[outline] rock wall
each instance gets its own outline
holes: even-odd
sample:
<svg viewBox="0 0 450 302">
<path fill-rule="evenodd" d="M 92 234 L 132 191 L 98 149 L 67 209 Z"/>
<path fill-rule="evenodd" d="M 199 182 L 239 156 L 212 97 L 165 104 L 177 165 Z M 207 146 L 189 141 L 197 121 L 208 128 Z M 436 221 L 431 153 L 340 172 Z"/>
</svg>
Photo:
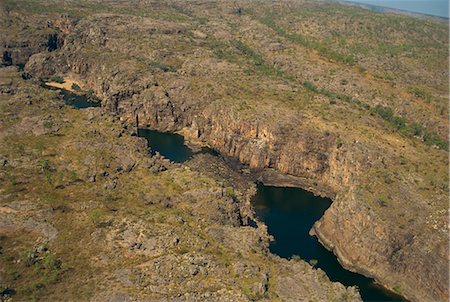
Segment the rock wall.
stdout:
<svg viewBox="0 0 450 302">
<path fill-rule="evenodd" d="M 333 250 L 345 267 L 372 277 L 385 286 L 395 290 L 415 301 L 438 301 L 447 299 L 447 247 L 440 234 L 425 236 L 421 233 L 422 221 L 415 222 L 406 230 L 400 229 L 393 217 L 385 219 L 360 193 L 360 179 L 367 169 L 375 163 L 381 150 L 355 142 L 342 146 L 336 144 L 337 134 L 313 128 L 289 118 L 283 123 L 275 123 L 255 115 L 245 116 L 218 102 L 205 104 L 185 91 L 185 77 L 180 74 L 166 75 L 165 86 L 161 85 L 160 79 L 150 73 L 142 73 L 125 61 L 111 66 L 97 59 L 83 56 L 83 44 L 93 39 L 98 42 L 100 33 L 78 29 L 67 41 L 63 48 L 56 53 L 43 53 L 32 56 L 25 69 L 37 78 L 49 77 L 55 74 L 65 74 L 77 77 L 88 87 L 102 98 L 104 107 L 112 113 L 133 124 L 137 113 L 141 126 L 167 131 L 180 131 L 192 142 L 206 144 L 222 153 L 236 158 L 256 171 L 271 169 L 282 175 L 289 175 L 282 184 L 300 185 L 318 194 L 335 197 L 335 201 L 322 218 L 314 227 L 313 231 L 327 248 Z"/>
</svg>

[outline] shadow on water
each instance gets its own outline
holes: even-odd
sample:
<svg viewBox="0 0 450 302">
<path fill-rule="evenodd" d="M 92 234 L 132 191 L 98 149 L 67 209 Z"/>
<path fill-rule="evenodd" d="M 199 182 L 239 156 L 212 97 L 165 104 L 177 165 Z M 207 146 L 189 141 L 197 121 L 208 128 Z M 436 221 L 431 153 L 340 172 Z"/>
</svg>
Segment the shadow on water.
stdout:
<svg viewBox="0 0 450 302">
<path fill-rule="evenodd" d="M 257 192 L 253 199 L 253 203 L 258 216 L 268 227 L 268 232 L 277 240 L 269 245 L 271 252 L 283 258 L 291 258 L 295 255 L 321 269 L 327 274 L 330 280 L 341 283 L 347 286 L 357 286 L 364 301 L 407 301 L 400 296 L 388 291 L 374 283 L 373 279 L 345 270 L 340 264 L 334 254 L 327 250 L 318 242 L 317 238 L 309 235 L 309 231 L 315 222 L 320 219 L 331 204 L 331 199 L 315 196 L 311 193 L 298 188 L 266 186 L 258 182 Z M 184 137 L 178 134 L 146 129 L 138 129 L 138 136 L 146 138 L 153 153 L 158 152 L 172 161 L 180 163 L 188 160 L 198 153 L 206 153 L 216 156 L 221 156 L 218 152 L 210 148 L 203 147 L 200 151 L 194 152 L 184 144 Z M 100 102 L 91 102 L 86 96 L 78 95 L 61 88 L 61 93 L 66 104 L 79 109 L 100 106 Z M 55 90 L 59 89 L 42 84 L 44 88 Z M 13 290 L 7 293 L 14 294 Z"/>
<path fill-rule="evenodd" d="M 285 258 L 290 258 L 295 255 L 306 261 L 313 263 L 317 261 L 315 266 L 323 270 L 332 281 L 336 281 L 348 286 L 357 286 L 364 301 L 406 301 L 401 297 L 388 291 L 374 283 L 373 279 L 345 270 L 338 261 L 335 255 L 326 249 L 318 242 L 317 238 L 309 235 L 309 231 L 315 222 L 320 219 L 325 211 L 331 204 L 331 199 L 318 197 L 309 192 L 296 188 L 265 186 L 259 182 L 257 193 L 254 198 L 254 204 L 257 215 L 268 227 L 269 232 L 277 240 L 270 245 L 271 252 Z"/>
<path fill-rule="evenodd" d="M 85 96 L 76 94 L 66 90 L 61 90 L 61 93 L 66 104 L 76 108 L 81 109 L 93 107 L 97 107 L 101 106 L 101 102 L 92 102 Z"/>
<path fill-rule="evenodd" d="M 64 89 L 60 89 L 43 84 L 41 86 L 47 89 L 52 90 L 60 90 L 60 92 L 63 97 L 64 102 L 68 105 L 78 109 L 81 109 L 93 107 L 100 107 L 102 103 L 98 102 L 93 102 L 89 100 L 89 98 L 84 95 L 82 95 L 76 94 Z"/>
<path fill-rule="evenodd" d="M 210 148 L 202 147 L 200 151 L 194 152 L 188 147 L 184 143 L 184 136 L 174 133 L 166 132 L 162 132 L 154 130 L 146 129 L 138 129 L 138 136 L 146 138 L 153 154 L 157 151 L 166 158 L 174 162 L 181 163 L 192 158 L 194 154 L 203 153 L 207 153 L 215 156 L 221 155 L 216 151 Z"/>
<path fill-rule="evenodd" d="M 258 182 L 258 189 L 253 201 L 258 216 L 268 227 L 269 232 L 277 240 L 270 245 L 271 252 L 285 258 L 290 258 L 295 255 L 306 261 L 317 262 L 315 266 L 325 271 L 329 278 L 333 281 L 339 282 L 347 286 L 357 286 L 364 301 L 406 301 L 401 297 L 375 284 L 373 279 L 345 270 L 340 264 L 334 254 L 324 248 L 315 237 L 309 236 L 309 231 L 315 222 L 320 219 L 331 204 L 331 199 L 318 197 L 309 192 L 296 188 L 266 186 Z M 172 161 L 180 163 L 190 159 L 195 153 L 184 144 L 184 137 L 178 134 L 161 132 L 147 129 L 138 129 L 138 135 L 147 139 L 152 152 L 158 152 Z M 208 148 L 203 148 L 199 153 L 209 153 L 216 156 L 221 156 L 218 152 Z"/>
</svg>

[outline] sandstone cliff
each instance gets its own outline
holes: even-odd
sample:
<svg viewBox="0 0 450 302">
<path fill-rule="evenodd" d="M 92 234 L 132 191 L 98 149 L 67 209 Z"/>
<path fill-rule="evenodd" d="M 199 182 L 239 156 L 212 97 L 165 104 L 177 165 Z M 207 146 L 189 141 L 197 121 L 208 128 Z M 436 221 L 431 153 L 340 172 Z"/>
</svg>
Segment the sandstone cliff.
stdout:
<svg viewBox="0 0 450 302">
<path fill-rule="evenodd" d="M 442 301 L 448 298 L 447 194 L 448 184 L 446 151 L 429 145 L 426 138 L 402 132 L 378 116 L 377 111 L 366 109 L 381 104 L 391 104 L 397 113 L 402 113 L 407 125 L 412 125 L 415 118 L 422 112 L 421 120 L 433 120 L 439 101 L 429 104 L 414 100 L 414 106 L 404 108 L 403 97 L 411 98 L 406 85 L 414 80 L 400 74 L 392 75 L 400 80 L 397 87 L 390 89 L 382 79 L 361 73 L 353 67 L 329 59 L 325 53 L 317 60 L 317 52 L 304 45 L 293 44 L 289 37 L 267 22 L 258 23 L 254 17 L 257 9 L 242 17 L 236 14 L 226 2 L 210 6 L 221 13 L 214 15 L 207 4 L 195 3 L 184 11 L 177 3 L 167 6 L 153 3 L 159 10 L 178 17 L 177 21 L 150 14 L 92 12 L 78 20 L 67 33 L 62 47 L 52 52 L 44 52 L 32 56 L 25 69 L 37 79 L 60 75 L 79 80 L 101 97 L 105 109 L 132 124 L 138 114 L 141 127 L 181 132 L 193 143 L 207 144 L 224 154 L 235 157 L 272 182 L 300 186 L 322 195 L 333 197 L 334 203 L 312 230 L 326 247 L 332 250 L 347 268 L 363 273 L 412 300 Z M 269 49 L 277 49 L 276 45 L 261 44 L 260 33 L 274 34 L 274 28 L 284 48 L 297 50 L 307 55 L 306 61 L 291 60 L 307 69 L 310 79 L 339 72 L 350 77 L 357 90 L 335 87 L 340 78 L 316 81 L 325 88 L 305 86 L 295 67 L 284 68 L 277 65 L 280 53 Z M 447 133 L 448 121 L 438 114 L 434 124 L 425 125 L 441 133 Z M 403 17 L 384 16 L 383 22 L 390 20 L 403 23 Z M 248 41 L 242 42 L 235 32 L 236 27 Z M 205 9 L 204 13 L 194 13 L 196 5 Z M 351 95 L 351 100 L 340 95 L 343 91 Z M 362 95 L 363 103 L 354 100 Z M 313 69 L 317 64 L 325 70 Z M 405 64 L 403 56 L 398 62 Z M 148 7 L 141 3 L 141 10 Z"/>
</svg>

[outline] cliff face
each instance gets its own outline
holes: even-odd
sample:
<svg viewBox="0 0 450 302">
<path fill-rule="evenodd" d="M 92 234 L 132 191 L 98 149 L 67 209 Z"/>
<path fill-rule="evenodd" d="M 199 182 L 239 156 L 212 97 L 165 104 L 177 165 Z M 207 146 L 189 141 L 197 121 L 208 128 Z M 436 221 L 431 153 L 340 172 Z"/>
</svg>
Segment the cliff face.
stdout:
<svg viewBox="0 0 450 302">
<path fill-rule="evenodd" d="M 312 230 L 326 247 L 332 250 L 347 268 L 363 273 L 412 300 L 442 301 L 448 298 L 446 214 L 448 179 L 447 172 L 448 160 L 445 151 L 425 144 L 417 135 L 411 136 L 393 127 L 371 110 L 321 89 L 302 84 L 289 70 L 278 70 L 275 53 L 273 58 L 263 56 L 268 49 L 253 49 L 240 42 L 229 28 L 237 28 L 258 40 L 258 30 L 265 30 L 272 36 L 274 30 L 263 29 L 255 20 L 244 17 L 239 20 L 225 8 L 220 14 L 227 22 L 209 16 L 212 27 L 193 13 L 178 22 L 170 22 L 164 19 L 116 14 L 93 14 L 79 20 L 67 34 L 62 47 L 54 52 L 33 55 L 25 68 L 36 78 L 47 78 L 57 74 L 78 80 L 102 98 L 104 107 L 125 121 L 133 124 L 137 113 L 140 125 L 166 131 L 180 131 L 193 143 L 206 144 L 247 164 L 269 182 L 300 186 L 335 199 L 333 204 Z M 353 75 L 354 85 L 362 89 L 358 94 L 376 95 L 370 101 L 376 103 L 381 96 L 395 103 L 390 97 L 384 95 L 386 87 L 376 77 L 362 76 L 351 67 L 335 62 L 326 62 L 325 66 Z M 318 54 L 304 47 L 302 51 L 310 55 L 304 66 L 317 63 L 313 59 Z M 391 90 L 392 95 L 403 89 L 399 95 L 407 95 L 406 87 Z M 293 47 L 282 35 L 283 47 Z M 439 129 L 448 127 L 444 120 Z"/>
<path fill-rule="evenodd" d="M 185 164 L 174 164 L 158 155 L 150 155 L 145 140 L 132 135 L 133 129 L 101 108 L 75 109 L 65 105 L 57 91 L 50 91 L 22 78 L 16 66 L 0 68 L 0 164 L 0 299 L 25 301 L 36 299 L 50 301 L 67 300 L 104 301 L 251 301 L 260 300 L 307 301 L 311 300 L 360 301 L 356 288 L 345 288 L 342 284 L 330 282 L 324 272 L 314 269 L 304 261 L 282 259 L 269 253 L 268 248 L 270 237 L 265 226 L 258 222 L 258 228 L 245 225 L 246 218 L 253 213 L 249 207 L 250 193 L 254 191 L 254 184 L 227 167 L 222 159 L 201 154 Z"/>
<path fill-rule="evenodd" d="M 312 128 L 306 123 L 299 125 L 279 125 L 251 118 L 242 118 L 217 104 L 210 105 L 202 110 L 195 104 L 187 103 L 184 95 L 180 93 L 180 99 L 158 86 L 140 92 L 132 85 L 117 86 L 105 106 L 117 113 L 132 124 L 136 113 L 142 126 L 168 131 L 181 131 L 190 142 L 206 144 L 227 155 L 234 157 L 255 170 L 272 169 L 291 177 L 279 182 L 272 177 L 267 180 L 276 184 L 300 186 L 326 196 L 335 197 L 331 207 L 314 227 L 313 231 L 325 246 L 335 253 L 346 268 L 373 277 L 382 284 L 399 292 L 413 300 L 427 300 L 440 301 L 447 295 L 446 278 L 447 270 L 446 263 L 447 245 L 440 226 L 438 232 L 429 228 L 424 219 L 410 218 L 434 212 L 429 207 L 423 208 L 421 197 L 412 195 L 388 205 L 376 198 L 360 192 L 368 182 L 363 175 L 372 168 L 382 164 L 385 157 L 383 149 L 354 142 L 338 147 L 336 133 Z M 74 73 L 85 79 L 98 77 L 98 73 L 78 72 L 81 67 L 71 62 L 73 69 L 61 70 L 58 64 L 48 64 L 57 68 L 53 73 Z M 404 211 L 408 212 L 408 224 L 406 231 L 403 224 L 397 224 L 404 217 L 397 218 Z M 111 94 L 110 89 L 93 84 L 92 88 L 106 95 Z M 34 58 L 26 67 L 35 74 L 34 63 Z M 88 68 L 93 71 L 100 69 L 94 65 Z M 102 81 L 114 83 L 107 78 L 102 77 Z M 395 182 L 388 186 L 402 185 Z"/>
</svg>

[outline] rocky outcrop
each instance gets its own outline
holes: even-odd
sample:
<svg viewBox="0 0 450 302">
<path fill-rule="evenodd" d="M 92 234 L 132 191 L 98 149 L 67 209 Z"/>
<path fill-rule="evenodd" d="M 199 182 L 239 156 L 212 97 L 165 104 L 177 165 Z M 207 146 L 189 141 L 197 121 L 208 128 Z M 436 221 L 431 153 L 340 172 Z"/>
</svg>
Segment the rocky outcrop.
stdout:
<svg viewBox="0 0 450 302">
<path fill-rule="evenodd" d="M 1 65 L 25 65 L 31 55 L 44 51 L 53 51 L 61 47 L 64 42 L 64 32 L 60 31 L 56 25 L 61 25 L 65 22 L 62 19 L 55 20 L 55 24 L 44 17 L 38 16 L 33 17 L 32 25 L 26 25 L 26 20 L 31 17 L 20 13 L 10 11 L 7 4 L 3 4 L 0 8 L 1 25 L 6 29 L 1 32 L 0 43 Z"/>
<path fill-rule="evenodd" d="M 361 301 L 356 288 L 346 288 L 342 284 L 330 282 L 326 275 L 303 261 L 291 261 L 270 255 L 268 248 L 270 237 L 264 224 L 245 226 L 245 218 L 251 215 L 248 204 L 254 185 L 217 158 L 196 158 L 186 165 L 175 164 L 157 154 L 150 155 L 145 139 L 131 135 L 130 127 L 101 108 L 77 110 L 64 105 L 57 92 L 47 90 L 22 79 L 16 68 L 0 68 L 0 80 L 10 82 L 14 90 L 10 89 L 0 99 L 0 104 L 6 110 L 0 112 L 0 119 L 6 126 L 0 130 L 0 151 L 2 162 L 0 169 L 0 265 L 1 299 L 28 300 L 33 297 L 51 301 L 56 300 L 123 301 L 247 301 L 280 299 L 302 301 L 316 300 Z M 17 126 L 36 125 L 36 119 L 60 125 L 59 133 L 37 132 L 30 133 Z M 21 101 L 32 92 L 30 103 Z M 218 167 L 222 173 L 212 173 Z M 287 281 L 292 287 L 283 286 Z"/>
<path fill-rule="evenodd" d="M 131 85 L 124 92 L 114 92 L 105 105 L 125 119 L 131 122 L 135 114 L 138 114 L 141 125 L 166 131 L 182 131 L 191 142 L 206 144 L 218 150 L 223 154 L 234 157 L 255 170 L 273 169 L 284 175 L 290 175 L 289 181 L 281 184 L 306 187 L 318 194 L 332 197 L 336 196 L 335 202 L 315 226 L 314 231 L 326 247 L 334 251 L 346 268 L 362 273 L 414 300 L 430 299 L 437 302 L 446 296 L 446 265 L 439 261 L 445 261 L 446 245 L 441 236 L 423 238 L 419 226 L 411 227 L 411 232 L 404 232 L 395 225 L 395 221 L 384 221 L 372 206 L 351 191 L 362 186 L 358 179 L 363 172 L 378 164 L 382 150 L 369 150 L 363 144 L 353 143 L 339 148 L 336 142 L 338 137 L 335 133 L 308 128 L 308 125 L 277 125 L 269 124 L 264 121 L 252 121 L 238 116 L 226 109 L 218 106 L 209 106 L 202 111 L 197 108 L 197 104 L 186 103 L 184 99 L 172 97 L 172 91 L 166 91 L 160 86 L 153 86 L 140 92 Z M 111 94 L 111 90 L 101 86 L 91 86 L 105 95 Z M 90 77 L 90 73 L 86 72 L 79 75 Z M 101 79 L 114 84 L 115 80 Z M 115 89 L 121 90 L 118 84 Z M 32 60 L 29 66 L 36 62 Z"/>
<path fill-rule="evenodd" d="M 88 17 L 77 24 L 68 36 L 63 47 L 54 52 L 33 55 L 25 68 L 38 79 L 60 74 L 79 78 L 103 100 L 103 106 L 111 113 L 132 124 L 138 114 L 140 125 L 166 131 L 181 131 L 193 143 L 206 144 L 229 156 L 235 157 L 261 175 L 272 173 L 284 184 L 299 185 L 318 194 L 334 197 L 334 202 L 324 216 L 314 227 L 314 232 L 328 249 L 332 249 L 346 267 L 372 277 L 382 284 L 416 301 L 426 300 L 439 301 L 448 298 L 446 217 L 442 211 L 446 209 L 447 185 L 436 175 L 446 175 L 445 168 L 448 162 L 444 151 L 432 148 L 402 136 L 375 122 L 370 113 L 352 113 L 352 105 L 332 103 L 307 91 L 297 92 L 297 82 L 281 83 L 259 77 L 248 79 L 236 63 L 224 63 L 211 57 L 211 51 L 193 49 L 189 55 L 182 53 L 177 55 L 159 48 L 150 53 L 151 43 L 141 45 L 124 34 L 124 27 L 132 28 L 153 43 L 183 41 L 188 28 L 186 24 L 171 25 L 176 29 L 165 31 L 167 22 L 143 21 L 139 18 L 100 14 Z M 263 99 L 273 92 L 280 94 L 294 94 L 300 98 L 303 92 L 315 106 L 309 107 L 309 103 L 300 105 Z M 177 71 L 170 71 L 162 65 L 141 64 L 169 57 L 174 62 L 183 61 Z M 230 86 L 239 84 L 228 77 L 242 77 L 243 82 L 251 80 L 249 94 L 235 92 Z M 325 106 L 336 105 L 336 120 L 330 122 L 325 112 L 321 115 L 316 112 Z M 435 167 L 435 176 L 428 175 L 426 171 L 432 158 L 438 158 L 445 164 Z M 358 125 L 348 125 L 347 117 L 341 117 L 344 110 Z M 260 86 L 275 87 L 268 92 Z M 199 70 L 191 69 L 196 63 Z"/>
</svg>

